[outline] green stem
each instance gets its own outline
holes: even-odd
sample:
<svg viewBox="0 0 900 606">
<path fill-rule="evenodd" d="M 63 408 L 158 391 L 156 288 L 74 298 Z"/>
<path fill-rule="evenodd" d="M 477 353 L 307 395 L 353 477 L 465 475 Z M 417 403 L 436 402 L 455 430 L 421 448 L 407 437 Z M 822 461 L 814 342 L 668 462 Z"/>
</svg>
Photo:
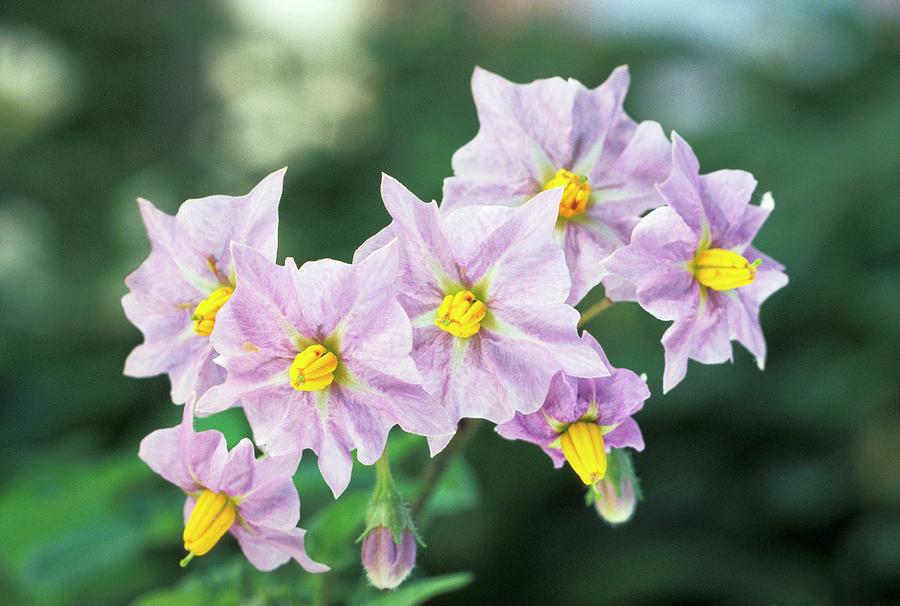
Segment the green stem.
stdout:
<svg viewBox="0 0 900 606">
<path fill-rule="evenodd" d="M 611 307 L 614 303 L 611 299 L 605 297 L 591 306 L 582 313 L 577 327 L 582 327 L 592 319 Z"/>
<path fill-rule="evenodd" d="M 422 474 L 423 487 L 412 504 L 411 509 L 413 516 L 418 516 L 426 504 L 455 457 L 463 453 L 468 444 L 474 436 L 480 424 L 480 419 L 463 419 L 456 434 L 443 452 L 429 461 Z"/>
</svg>

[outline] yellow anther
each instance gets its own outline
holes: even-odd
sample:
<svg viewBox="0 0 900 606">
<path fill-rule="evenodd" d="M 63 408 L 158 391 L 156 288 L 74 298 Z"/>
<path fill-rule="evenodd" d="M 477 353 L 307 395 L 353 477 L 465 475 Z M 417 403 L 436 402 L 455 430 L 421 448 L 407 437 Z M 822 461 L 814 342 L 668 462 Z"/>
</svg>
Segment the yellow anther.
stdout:
<svg viewBox="0 0 900 606">
<path fill-rule="evenodd" d="M 212 292 L 209 297 L 199 303 L 196 307 L 191 317 L 194 322 L 194 332 L 199 335 L 204 336 L 209 336 L 214 328 L 215 320 L 218 312 L 227 302 L 235 290 L 231 287 L 221 287 Z"/>
<path fill-rule="evenodd" d="M 235 503 L 225 495 L 204 489 L 197 501 L 185 527 L 183 534 L 184 548 L 190 553 L 182 562 L 183 567 L 195 556 L 202 556 L 209 552 L 231 527 L 237 518 L 237 511 Z"/>
<path fill-rule="evenodd" d="M 604 443 L 601 428 L 595 423 L 581 421 L 569 425 L 565 433 L 561 434 L 560 441 L 561 447 L 567 461 L 585 485 L 592 485 L 604 478 L 607 466 L 607 462 Z"/>
<path fill-rule="evenodd" d="M 751 263 L 741 255 L 725 249 L 714 248 L 701 251 L 694 259 L 693 272 L 698 282 L 704 286 L 719 291 L 734 289 L 751 284 L 755 279 L 758 267 L 761 262 L 760 258 Z"/>
<path fill-rule="evenodd" d="M 472 292 L 464 290 L 452 295 L 445 296 L 437 311 L 435 323 L 438 327 L 459 338 L 468 338 L 479 332 L 481 326 L 481 322 L 485 317 L 487 309 L 484 303 L 476 298 Z"/>
<path fill-rule="evenodd" d="M 559 187 L 565 187 L 559 206 L 559 217 L 570 218 L 583 214 L 588 207 L 591 190 L 586 176 L 581 176 L 564 169 L 559 169 L 552 178 L 544 185 L 543 190 L 547 190 Z"/>
<path fill-rule="evenodd" d="M 289 372 L 291 385 L 298 391 L 315 391 L 325 389 L 334 381 L 334 373 L 338 365 L 338 358 L 323 346 L 318 344 L 309 346 L 297 355 L 290 366 Z"/>
</svg>

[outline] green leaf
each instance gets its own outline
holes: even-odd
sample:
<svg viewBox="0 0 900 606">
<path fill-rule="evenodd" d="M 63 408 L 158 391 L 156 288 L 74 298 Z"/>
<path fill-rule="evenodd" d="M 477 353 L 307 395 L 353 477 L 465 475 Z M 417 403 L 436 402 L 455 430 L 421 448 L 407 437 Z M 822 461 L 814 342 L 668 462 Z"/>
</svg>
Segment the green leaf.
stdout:
<svg viewBox="0 0 900 606">
<path fill-rule="evenodd" d="M 436 596 L 463 588 L 472 582 L 474 577 L 471 573 L 461 572 L 430 578 L 408 581 L 395 591 L 387 592 L 380 591 L 370 586 L 366 587 L 362 590 L 355 593 L 350 600 L 351 606 L 417 606 Z"/>
<path fill-rule="evenodd" d="M 464 458 L 457 458 L 447 469 L 443 477 L 429 500 L 424 512 L 425 516 L 435 516 L 450 515 L 474 509 L 479 505 L 480 495 L 475 473 L 469 463 Z"/>
</svg>

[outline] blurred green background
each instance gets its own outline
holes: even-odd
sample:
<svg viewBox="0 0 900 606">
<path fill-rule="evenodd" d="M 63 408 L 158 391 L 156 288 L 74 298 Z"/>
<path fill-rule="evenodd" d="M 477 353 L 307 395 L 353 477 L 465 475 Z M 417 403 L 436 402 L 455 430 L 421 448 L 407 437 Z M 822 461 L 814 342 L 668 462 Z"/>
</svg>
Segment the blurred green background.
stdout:
<svg viewBox="0 0 900 606">
<path fill-rule="evenodd" d="M 167 379 L 137 380 L 121 376 L 125 356 L 141 339 L 120 310 L 125 278 L 150 250 L 134 201 L 140 194 L 172 213 L 184 199 L 216 193 L 243 194 L 266 173 L 288 164 L 281 216 L 279 257 L 349 259 L 356 245 L 388 221 L 379 199 L 380 171 L 394 175 L 424 199 L 438 198 L 452 153 L 478 130 L 468 82 L 475 64 L 522 82 L 553 75 L 572 76 L 594 87 L 618 64 L 630 64 L 633 83 L 625 108 L 638 120 L 655 119 L 692 142 L 705 171 L 739 167 L 753 172 L 778 205 L 756 245 L 786 264 L 792 283 L 762 308 L 770 354 L 764 374 L 738 346 L 733 366 L 691 366 L 686 381 L 662 398 L 662 324 L 631 304 L 618 304 L 588 325 L 615 364 L 647 373 L 654 395 L 639 416 L 648 448 L 634 459 L 647 497 L 628 526 L 610 529 L 583 502 L 581 485 L 569 470 L 555 471 L 537 447 L 504 441 L 483 425 L 465 459 L 452 469 L 422 521 L 426 542 L 409 591 L 387 597 L 413 604 L 444 588 L 465 587 L 433 599 L 434 604 L 779 604 L 900 604 L 900 72 L 900 7 L 890 0 L 842 1 L 439 2 L 277 1 L 160 2 L 81 0 L 69 2 L 2 2 L 0 10 L 0 604 L 277 604 L 328 598 L 334 603 L 377 604 L 374 591 L 361 589 L 356 539 L 371 480 L 370 470 L 357 469 L 350 491 L 334 506 L 309 454 L 298 478 L 312 553 L 338 570 L 325 582 L 290 565 L 268 575 L 254 573 L 230 539 L 185 571 L 179 569 L 182 496 L 136 459 L 138 440 L 155 428 L 177 424 L 181 409 L 169 404 Z M 425 456 L 422 441 L 395 434 L 391 444 L 404 488 L 412 497 Z M 247 431 L 239 410 L 203 422 L 226 431 L 232 443 Z"/>
</svg>

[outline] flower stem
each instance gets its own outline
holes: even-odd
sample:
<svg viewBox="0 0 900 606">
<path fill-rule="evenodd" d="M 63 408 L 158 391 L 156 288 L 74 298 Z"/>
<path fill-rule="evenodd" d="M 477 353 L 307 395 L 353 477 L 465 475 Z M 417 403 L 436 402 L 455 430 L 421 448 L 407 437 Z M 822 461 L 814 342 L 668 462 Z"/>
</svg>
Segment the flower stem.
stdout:
<svg viewBox="0 0 900 606">
<path fill-rule="evenodd" d="M 609 297 L 605 297 L 592 305 L 581 314 L 581 317 L 578 323 L 578 327 L 582 327 L 593 318 L 599 315 L 607 309 L 611 307 L 614 303 Z"/>
<path fill-rule="evenodd" d="M 431 459 L 423 471 L 421 478 L 423 483 L 423 488 L 412 503 L 411 509 L 413 516 L 418 516 L 426 504 L 439 483 L 442 477 L 456 457 L 464 452 L 468 444 L 474 436 L 481 423 L 479 419 L 463 419 L 455 436 L 442 453 Z"/>
</svg>

